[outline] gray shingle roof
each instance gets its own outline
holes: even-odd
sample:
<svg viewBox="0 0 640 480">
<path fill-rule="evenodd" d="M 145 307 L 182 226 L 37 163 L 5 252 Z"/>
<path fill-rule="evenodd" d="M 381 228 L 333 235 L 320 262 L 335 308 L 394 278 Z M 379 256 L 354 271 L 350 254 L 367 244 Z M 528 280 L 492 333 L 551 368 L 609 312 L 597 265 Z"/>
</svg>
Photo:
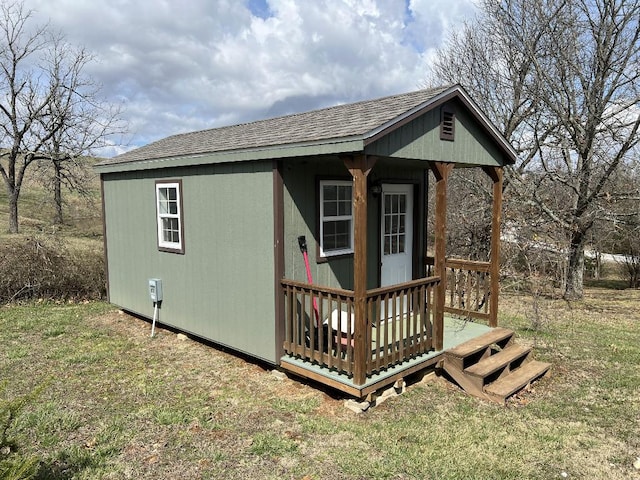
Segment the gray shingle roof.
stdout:
<svg viewBox="0 0 640 480">
<path fill-rule="evenodd" d="M 239 150 L 247 150 L 270 146 L 305 143 L 362 136 L 386 124 L 429 101 L 452 86 L 418 91 L 349 104 L 340 105 L 313 111 L 230 126 L 170 136 L 100 163 L 100 165 L 109 165 L 156 159 Z"/>
</svg>

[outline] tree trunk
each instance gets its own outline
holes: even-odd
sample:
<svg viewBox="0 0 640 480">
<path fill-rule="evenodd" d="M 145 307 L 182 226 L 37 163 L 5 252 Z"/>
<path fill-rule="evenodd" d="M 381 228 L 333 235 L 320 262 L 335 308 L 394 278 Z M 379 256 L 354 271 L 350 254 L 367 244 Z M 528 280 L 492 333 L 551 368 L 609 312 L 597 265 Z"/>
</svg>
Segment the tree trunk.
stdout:
<svg viewBox="0 0 640 480">
<path fill-rule="evenodd" d="M 9 191 L 9 233 L 16 234 L 18 233 L 18 225 L 19 227 L 18 218 L 18 195 L 16 191 L 8 189 Z"/>
<path fill-rule="evenodd" d="M 584 242 L 585 236 L 583 231 L 579 229 L 572 232 L 569 248 L 566 284 L 564 297 L 567 299 L 579 299 L 583 298 L 584 292 L 583 288 L 584 272 Z"/>
<path fill-rule="evenodd" d="M 61 184 L 62 166 L 61 161 L 57 160 L 53 160 L 54 168 L 54 196 L 55 210 L 53 222 L 56 225 L 63 225 L 62 199 Z"/>
</svg>

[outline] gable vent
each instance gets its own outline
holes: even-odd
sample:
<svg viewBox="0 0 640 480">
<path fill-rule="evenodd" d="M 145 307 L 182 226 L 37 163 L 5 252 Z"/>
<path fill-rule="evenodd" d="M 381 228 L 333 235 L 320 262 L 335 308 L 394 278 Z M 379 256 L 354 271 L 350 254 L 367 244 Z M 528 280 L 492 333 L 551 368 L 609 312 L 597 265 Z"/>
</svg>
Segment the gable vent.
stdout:
<svg viewBox="0 0 640 480">
<path fill-rule="evenodd" d="M 453 141 L 455 136 L 455 112 L 453 108 L 449 106 L 443 106 L 441 110 L 440 135 L 440 139 L 443 140 Z"/>
</svg>

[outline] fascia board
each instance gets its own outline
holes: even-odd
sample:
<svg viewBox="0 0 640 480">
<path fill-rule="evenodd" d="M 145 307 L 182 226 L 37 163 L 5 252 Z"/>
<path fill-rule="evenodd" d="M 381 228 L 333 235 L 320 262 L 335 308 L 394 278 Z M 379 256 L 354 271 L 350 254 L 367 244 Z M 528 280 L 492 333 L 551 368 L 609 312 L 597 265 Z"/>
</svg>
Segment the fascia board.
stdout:
<svg viewBox="0 0 640 480">
<path fill-rule="evenodd" d="M 238 162 L 322 155 L 335 155 L 345 153 L 361 152 L 365 149 L 362 138 L 358 136 L 319 142 L 314 142 L 299 144 L 291 144 L 240 150 L 205 153 L 185 156 L 179 156 L 120 163 L 97 165 L 93 167 L 100 173 L 110 173 L 143 170 L 178 167 Z"/>
</svg>

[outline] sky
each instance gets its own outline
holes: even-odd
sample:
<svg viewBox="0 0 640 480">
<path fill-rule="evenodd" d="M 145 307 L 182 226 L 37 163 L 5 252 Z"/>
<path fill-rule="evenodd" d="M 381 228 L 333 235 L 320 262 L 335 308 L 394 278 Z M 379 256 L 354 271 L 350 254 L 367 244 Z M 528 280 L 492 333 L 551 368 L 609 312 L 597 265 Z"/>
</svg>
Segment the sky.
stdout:
<svg viewBox="0 0 640 480">
<path fill-rule="evenodd" d="M 128 133 L 124 139 L 113 139 L 118 144 L 97 153 L 109 157 L 174 134 L 235 124 L 416 90 L 424 86 L 428 65 L 449 31 L 474 14 L 474 0 L 88 0 L 24 0 L 26 8 L 33 10 L 34 25 L 49 22 L 50 27 L 62 32 L 71 44 L 84 47 L 96 56 L 84 71 L 102 86 L 101 97 L 107 101 L 121 106 Z"/>
</svg>

